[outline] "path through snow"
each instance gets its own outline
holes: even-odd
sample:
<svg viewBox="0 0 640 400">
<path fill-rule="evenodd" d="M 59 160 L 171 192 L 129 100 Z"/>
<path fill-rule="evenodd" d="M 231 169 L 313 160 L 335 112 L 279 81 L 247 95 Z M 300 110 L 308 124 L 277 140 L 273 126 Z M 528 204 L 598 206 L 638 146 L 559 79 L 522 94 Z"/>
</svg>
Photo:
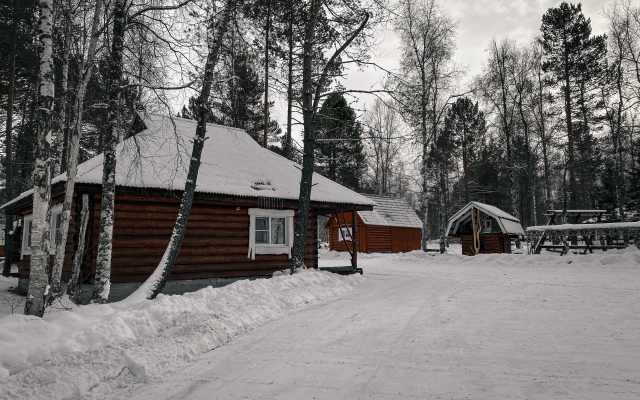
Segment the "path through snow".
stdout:
<svg viewBox="0 0 640 400">
<path fill-rule="evenodd" d="M 630 399 L 640 397 L 640 336 L 640 252 L 630 249 L 625 252 L 601 253 L 592 257 L 545 255 L 508 255 L 475 257 L 411 255 L 364 255 L 360 260 L 368 280 L 342 299 L 313 307 L 271 322 L 204 356 L 197 362 L 170 375 L 157 377 L 124 387 L 110 398 L 153 399 L 411 399 Z"/>
</svg>

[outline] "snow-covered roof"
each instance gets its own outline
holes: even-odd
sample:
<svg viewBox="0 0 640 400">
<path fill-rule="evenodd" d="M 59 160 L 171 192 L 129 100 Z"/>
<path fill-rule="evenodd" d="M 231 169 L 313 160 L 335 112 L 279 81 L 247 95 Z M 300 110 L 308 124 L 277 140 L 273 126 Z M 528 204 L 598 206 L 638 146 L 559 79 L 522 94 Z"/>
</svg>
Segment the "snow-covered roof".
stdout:
<svg viewBox="0 0 640 400">
<path fill-rule="evenodd" d="M 449 219 L 449 224 L 447 230 L 447 235 L 455 235 L 460 225 L 470 219 L 470 211 L 472 207 L 477 209 L 495 219 L 501 229 L 502 233 L 519 235 L 524 234 L 524 231 L 519 220 L 515 217 L 494 206 L 478 202 L 473 201 L 469 203 Z"/>
<path fill-rule="evenodd" d="M 297 200 L 299 196 L 301 166 L 269 150 L 263 148 L 243 130 L 207 123 L 207 135 L 201 159 L 196 192 L 213 194 Z M 184 189 L 197 122 L 193 120 L 155 115 L 147 115 L 142 118 L 147 129 L 121 142 L 117 148 L 116 184 L 125 187 L 176 190 L 180 191 Z M 375 202 L 314 172 L 311 201 L 360 205 L 375 205 Z M 103 159 L 101 154 L 79 165 L 76 183 L 101 184 Z M 31 194 L 31 190 L 23 193 L 4 207 Z M 66 174 L 53 178 L 52 183 L 66 181 Z"/>
<path fill-rule="evenodd" d="M 365 194 L 364 196 L 374 201 L 376 205 L 372 211 L 358 211 L 357 213 L 366 225 L 402 227 L 422 228 L 422 222 L 405 199 L 390 197 Z"/>
</svg>

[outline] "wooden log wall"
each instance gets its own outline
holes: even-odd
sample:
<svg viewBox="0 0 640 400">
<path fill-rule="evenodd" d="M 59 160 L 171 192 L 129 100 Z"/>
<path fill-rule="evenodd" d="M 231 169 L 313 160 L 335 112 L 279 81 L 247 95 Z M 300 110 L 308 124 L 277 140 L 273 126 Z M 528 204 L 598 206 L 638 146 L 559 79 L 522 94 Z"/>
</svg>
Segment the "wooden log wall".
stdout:
<svg viewBox="0 0 640 400">
<path fill-rule="evenodd" d="M 247 257 L 249 240 L 249 223 L 248 206 L 243 206 L 197 201 L 193 205 L 181 250 L 170 278 L 172 280 L 223 277 L 262 276 L 290 267 L 290 260 L 287 254 L 277 255 L 256 255 L 256 259 L 252 260 Z M 124 282 L 142 282 L 155 270 L 163 255 L 170 238 L 179 208 L 179 199 L 155 197 L 117 196 L 115 204 L 115 216 L 111 279 L 113 283 Z M 310 219 L 305 252 L 305 263 L 310 268 L 317 264 L 317 250 L 314 245 L 314 229 L 317 225 L 317 218 L 313 215 Z M 100 204 L 100 195 L 95 196 L 93 234 L 96 239 L 99 234 Z M 93 240 L 93 265 L 97 252 L 97 240 Z"/>
<path fill-rule="evenodd" d="M 511 253 L 511 241 L 510 236 L 498 234 L 492 235 L 489 234 L 485 235 L 480 235 L 481 243 L 480 254 L 510 253 Z M 473 235 L 465 235 L 461 236 L 462 254 L 471 256 L 475 255 L 473 251 Z"/>
</svg>

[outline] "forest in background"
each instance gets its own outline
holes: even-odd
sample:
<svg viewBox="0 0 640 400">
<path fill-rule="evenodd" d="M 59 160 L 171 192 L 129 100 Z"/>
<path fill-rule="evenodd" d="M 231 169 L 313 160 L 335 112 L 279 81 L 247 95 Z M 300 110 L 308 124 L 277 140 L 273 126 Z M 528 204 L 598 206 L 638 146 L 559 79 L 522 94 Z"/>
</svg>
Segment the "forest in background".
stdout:
<svg viewBox="0 0 640 400">
<path fill-rule="evenodd" d="M 402 0 L 391 4 L 380 1 L 362 2 L 325 0 L 317 18 L 312 83 L 320 88 L 315 121 L 315 171 L 357 191 L 406 197 L 425 221 L 425 239 L 440 237 L 449 219 L 461 206 L 473 200 L 495 205 L 520 218 L 524 226 L 544 224 L 546 209 L 607 209 L 611 221 L 640 220 L 640 8 L 628 1 L 615 2 L 603 10 L 610 28 L 605 36 L 592 35 L 589 20 L 578 4 L 563 3 L 541 15 L 541 34 L 532 43 L 520 43 L 505 36 L 488 43 L 482 73 L 470 77 L 454 58 L 457 24 L 434 0 Z M 77 161 L 82 162 L 104 151 L 115 131 L 116 141 L 124 138 L 136 112 L 159 113 L 197 119 L 199 99 L 194 89 L 202 74 L 211 35 L 209 27 L 219 19 L 225 2 L 200 1 L 56 0 L 52 2 L 52 65 L 51 176 L 68 171 L 75 128 L 79 142 Z M 303 123 L 303 77 L 305 33 L 313 3 L 284 0 L 236 1 L 215 69 L 207 121 L 245 129 L 258 143 L 302 164 L 304 147 L 291 136 Z M 0 193 L 3 202 L 34 186 L 37 133 L 40 119 L 39 90 L 40 3 L 34 0 L 0 0 L 0 122 L 3 126 L 2 167 L 5 190 Z M 401 40 L 399 70 L 387 72 L 384 89 L 373 93 L 379 98 L 362 111 L 353 105 L 359 93 L 350 89 L 344 77 L 349 68 L 370 68 L 377 30 L 393 29 Z M 121 34 L 120 75 L 113 75 L 115 6 L 124 12 Z M 368 19 L 338 59 L 329 59 L 333 50 L 359 28 L 365 12 Z M 285 99 L 287 117 L 277 121 L 270 113 L 275 97 Z M 109 100 L 115 97 L 118 114 L 116 121 L 109 113 Z"/>
</svg>

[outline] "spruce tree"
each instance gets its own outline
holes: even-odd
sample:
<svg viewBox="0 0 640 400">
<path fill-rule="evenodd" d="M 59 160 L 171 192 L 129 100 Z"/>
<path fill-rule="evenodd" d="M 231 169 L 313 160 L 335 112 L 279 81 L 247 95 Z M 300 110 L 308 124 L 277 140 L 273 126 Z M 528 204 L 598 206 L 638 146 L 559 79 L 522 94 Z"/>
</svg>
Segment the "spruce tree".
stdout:
<svg viewBox="0 0 640 400">
<path fill-rule="evenodd" d="M 356 191 L 361 189 L 361 179 L 364 171 L 365 161 L 361 139 L 362 130 L 361 126 L 356 120 L 356 113 L 350 106 L 342 94 L 335 93 L 328 96 L 320 109 L 316 126 L 318 140 L 327 139 L 317 143 L 316 148 L 319 158 L 323 159 L 316 170 L 331 179 Z"/>
<path fill-rule="evenodd" d="M 475 180 L 472 174 L 479 150 L 478 146 L 482 144 L 482 139 L 486 131 L 486 124 L 484 113 L 479 110 L 477 101 L 475 105 L 469 98 L 465 97 L 456 100 L 448 110 L 445 119 L 445 123 L 444 134 L 453 138 L 453 142 L 455 146 L 457 155 L 462 161 L 463 176 L 462 181 L 464 199 L 467 204 L 470 200 L 470 184 Z"/>
</svg>

